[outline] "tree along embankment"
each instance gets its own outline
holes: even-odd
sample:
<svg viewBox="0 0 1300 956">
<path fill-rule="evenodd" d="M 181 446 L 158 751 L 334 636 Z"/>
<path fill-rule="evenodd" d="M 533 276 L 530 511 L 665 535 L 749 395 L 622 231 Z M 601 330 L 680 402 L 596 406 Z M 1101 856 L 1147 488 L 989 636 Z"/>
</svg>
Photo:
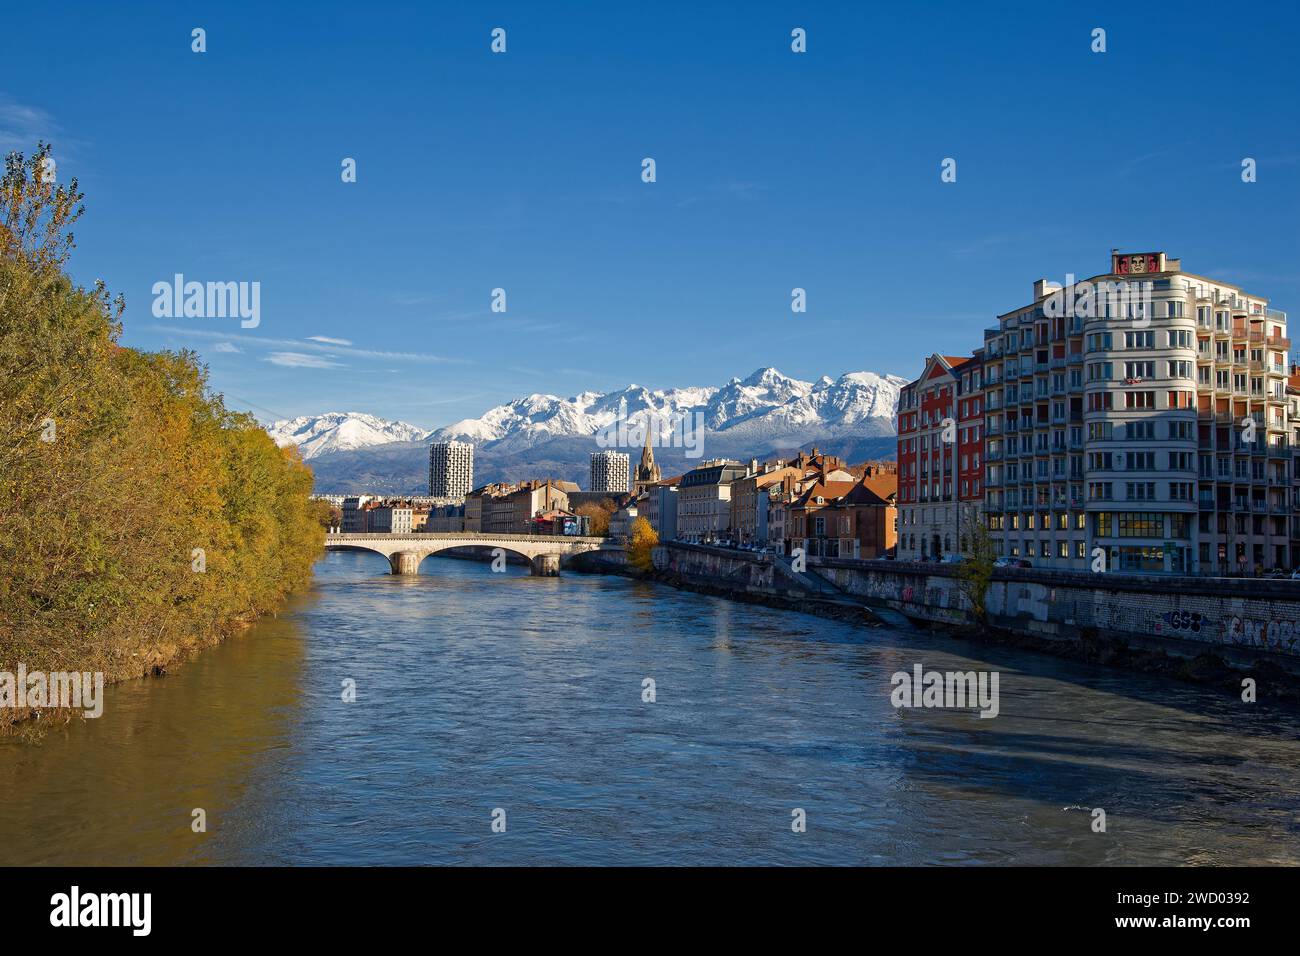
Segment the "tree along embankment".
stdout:
<svg viewBox="0 0 1300 956">
<path fill-rule="evenodd" d="M 324 540 L 320 517 L 309 497 L 313 477 L 294 449 L 279 449 L 252 417 L 227 410 L 193 352 L 142 352 L 119 345 L 123 301 L 111 300 L 102 283 L 89 290 L 74 284 L 64 267 L 73 242 L 69 227 L 82 213 L 76 180 L 63 187 L 41 178 L 48 149 L 42 146 L 30 160 L 10 153 L 0 188 L 0 672 L 102 672 L 106 683 L 156 672 L 272 609 L 290 592 L 307 585 Z M 27 717 L 70 716 L 47 707 L 27 707 L 25 698 L 0 705 L 0 733 Z"/>
</svg>

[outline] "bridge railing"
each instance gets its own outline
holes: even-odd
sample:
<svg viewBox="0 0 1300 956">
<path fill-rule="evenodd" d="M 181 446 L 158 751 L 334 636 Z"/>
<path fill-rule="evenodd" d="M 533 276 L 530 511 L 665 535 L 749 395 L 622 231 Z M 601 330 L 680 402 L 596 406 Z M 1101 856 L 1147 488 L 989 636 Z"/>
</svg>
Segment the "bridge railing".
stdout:
<svg viewBox="0 0 1300 956">
<path fill-rule="evenodd" d="M 346 543 L 350 541 L 371 540 L 382 540 L 388 542 L 409 541 L 413 543 L 443 540 L 490 541 L 540 543 L 548 542 L 565 543 L 604 544 L 609 540 L 603 537 L 589 536 L 505 534 L 470 532 L 424 532 L 402 533 L 366 532 L 347 533 L 331 532 L 326 534 L 326 542 Z"/>
</svg>

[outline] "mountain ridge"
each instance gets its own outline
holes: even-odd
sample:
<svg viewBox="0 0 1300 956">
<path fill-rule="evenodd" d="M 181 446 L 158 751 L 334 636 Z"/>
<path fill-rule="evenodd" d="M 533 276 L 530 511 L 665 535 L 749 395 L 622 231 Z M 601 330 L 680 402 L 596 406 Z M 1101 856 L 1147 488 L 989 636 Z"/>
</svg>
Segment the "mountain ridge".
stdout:
<svg viewBox="0 0 1300 956">
<path fill-rule="evenodd" d="M 697 457 L 764 457 L 815 443 L 832 454 L 875 456 L 892 451 L 898 391 L 907 379 L 868 371 L 847 372 L 835 380 L 825 375 L 813 383 L 792 378 L 771 367 L 760 367 L 744 379 L 733 377 L 723 385 L 652 389 L 634 383 L 611 392 L 585 391 L 568 398 L 538 392 L 492 407 L 480 415 L 427 431 L 405 422 L 392 422 L 363 413 L 329 413 L 273 423 L 267 430 L 279 444 L 297 444 L 316 472 L 318 491 L 378 482 L 390 493 L 418 493 L 427 479 L 427 445 L 436 440 L 461 440 L 476 447 L 475 484 L 544 473 L 585 483 L 588 453 L 604 447 L 621 421 L 635 433 L 653 419 L 659 427 L 699 427 L 703 446 L 689 454 L 681 447 L 656 447 L 655 453 L 668 475 L 692 467 Z M 639 447 L 620 449 L 637 458 Z"/>
</svg>

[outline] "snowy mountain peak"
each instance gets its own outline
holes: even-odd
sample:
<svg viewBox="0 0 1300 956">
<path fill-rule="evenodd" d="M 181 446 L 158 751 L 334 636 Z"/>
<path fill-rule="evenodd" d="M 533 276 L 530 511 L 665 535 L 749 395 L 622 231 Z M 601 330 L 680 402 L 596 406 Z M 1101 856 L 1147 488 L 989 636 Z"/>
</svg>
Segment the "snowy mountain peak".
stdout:
<svg viewBox="0 0 1300 956">
<path fill-rule="evenodd" d="M 749 386 L 770 386 L 776 383 L 794 381 L 773 367 L 766 367 L 758 369 L 741 382 L 737 378 L 731 381 Z"/>
<path fill-rule="evenodd" d="M 390 421 L 362 412 L 336 412 L 313 416 L 303 416 L 275 423 L 266 429 L 279 446 L 297 445 L 303 458 L 308 459 L 330 452 L 352 450 L 369 446 L 397 442 L 419 441 L 427 435 L 426 430 L 407 423 Z"/>
</svg>

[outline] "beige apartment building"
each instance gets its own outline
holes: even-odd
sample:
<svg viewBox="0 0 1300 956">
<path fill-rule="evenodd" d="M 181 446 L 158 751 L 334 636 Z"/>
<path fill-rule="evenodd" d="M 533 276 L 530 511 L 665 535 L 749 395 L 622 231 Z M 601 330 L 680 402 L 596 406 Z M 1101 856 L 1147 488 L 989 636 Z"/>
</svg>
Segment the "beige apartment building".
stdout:
<svg viewBox="0 0 1300 956">
<path fill-rule="evenodd" d="M 746 476 L 746 467 L 739 462 L 719 459 L 706 461 L 696 468 L 683 475 L 678 486 L 677 501 L 677 539 L 693 543 L 707 542 L 729 537 L 731 529 L 731 483 Z"/>
<path fill-rule="evenodd" d="M 1269 309 L 1267 299 L 1227 282 L 1184 271 L 1180 261 L 1163 253 L 1114 253 L 1110 271 L 1060 287 L 1039 279 L 1031 303 L 1002 315 L 984 335 L 985 509 L 999 554 L 1027 559 L 1036 567 L 1152 573 L 1218 573 L 1300 565 L 1294 531 L 1295 483 L 1294 404 L 1288 397 L 1288 341 L 1285 313 Z"/>
</svg>

